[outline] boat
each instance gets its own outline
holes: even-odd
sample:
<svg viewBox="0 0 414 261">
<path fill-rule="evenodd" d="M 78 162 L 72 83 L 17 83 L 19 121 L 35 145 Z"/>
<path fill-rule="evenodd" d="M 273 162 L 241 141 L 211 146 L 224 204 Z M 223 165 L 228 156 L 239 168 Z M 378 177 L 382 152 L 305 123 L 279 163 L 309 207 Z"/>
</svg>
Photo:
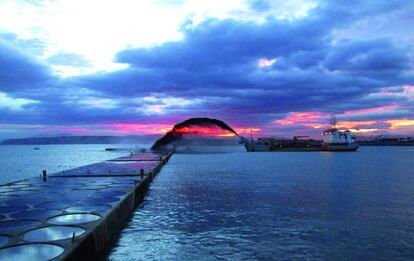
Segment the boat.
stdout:
<svg viewBox="0 0 414 261">
<path fill-rule="evenodd" d="M 323 141 L 320 141 L 311 139 L 307 136 L 295 136 L 291 139 L 262 138 L 254 139 L 251 133 L 250 138 L 240 137 L 240 144 L 243 144 L 248 152 L 286 151 L 356 151 L 359 147 L 358 143 L 353 139 L 352 134 L 349 130 L 341 131 L 336 128 L 336 119 L 333 115 L 330 120 L 331 124 L 331 127 L 323 131 Z"/>
<path fill-rule="evenodd" d="M 354 140 L 350 131 L 348 130 L 344 131 L 340 131 L 335 128 L 325 130 L 323 134 L 323 146 L 324 150 L 329 151 L 355 151 L 359 148 L 359 144 Z"/>
</svg>

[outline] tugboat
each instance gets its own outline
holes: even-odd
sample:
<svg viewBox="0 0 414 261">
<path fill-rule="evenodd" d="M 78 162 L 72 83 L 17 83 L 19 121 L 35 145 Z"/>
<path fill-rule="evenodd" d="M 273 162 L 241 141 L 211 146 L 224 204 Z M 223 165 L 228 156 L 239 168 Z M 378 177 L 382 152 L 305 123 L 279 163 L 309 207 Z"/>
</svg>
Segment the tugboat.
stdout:
<svg viewBox="0 0 414 261">
<path fill-rule="evenodd" d="M 307 136 L 294 136 L 293 139 L 287 140 L 279 140 L 272 138 L 263 138 L 253 139 L 252 134 L 250 134 L 250 138 L 240 137 L 240 144 L 243 144 L 248 152 L 252 152 L 259 151 L 263 152 L 272 151 L 356 151 L 359 147 L 359 146 L 352 137 L 350 130 L 340 131 L 335 127 L 337 122 L 335 117 L 331 115 L 330 124 L 331 122 L 331 127 L 323 132 L 323 141 L 319 141 L 311 139 Z"/>
</svg>

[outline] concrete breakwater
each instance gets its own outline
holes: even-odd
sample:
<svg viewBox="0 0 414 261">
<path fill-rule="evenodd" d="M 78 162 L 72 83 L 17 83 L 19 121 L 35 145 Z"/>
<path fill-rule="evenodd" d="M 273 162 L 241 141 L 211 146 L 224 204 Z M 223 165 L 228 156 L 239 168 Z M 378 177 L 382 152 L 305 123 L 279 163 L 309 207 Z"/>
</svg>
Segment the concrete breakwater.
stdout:
<svg viewBox="0 0 414 261">
<path fill-rule="evenodd" d="M 135 154 L 48 175 L 44 173 L 38 178 L 33 178 L 6 184 L 0 186 L 0 260 L 87 260 L 100 258 L 112 241 L 118 234 L 135 209 L 142 201 L 151 181 L 171 156 L 173 152 L 143 152 Z"/>
</svg>

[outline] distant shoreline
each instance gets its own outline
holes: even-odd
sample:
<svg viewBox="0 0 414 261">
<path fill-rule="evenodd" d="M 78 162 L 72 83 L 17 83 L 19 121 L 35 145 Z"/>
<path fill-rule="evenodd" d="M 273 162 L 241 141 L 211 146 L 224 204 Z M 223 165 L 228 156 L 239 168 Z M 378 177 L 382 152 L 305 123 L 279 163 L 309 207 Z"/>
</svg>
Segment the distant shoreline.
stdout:
<svg viewBox="0 0 414 261">
<path fill-rule="evenodd" d="M 147 143 L 152 142 L 157 139 L 158 136 L 60 136 L 58 137 L 41 137 L 29 138 L 11 139 L 7 139 L 1 142 L 0 145 L 42 145 L 65 144 L 117 144 L 140 143 Z"/>
<path fill-rule="evenodd" d="M 20 138 L 18 139 L 7 139 L 1 142 L 0 145 L 62 145 L 69 144 L 67 145 L 82 144 L 133 144 L 152 143 L 159 138 L 159 135 L 152 135 L 140 136 L 70 136 L 46 137 Z M 414 146 L 414 139 L 410 138 L 411 139 L 383 138 L 385 139 L 371 140 L 357 140 L 360 146 Z M 191 145 L 191 143 L 196 142 L 202 145 L 238 145 L 234 140 L 218 139 L 207 139 L 203 141 L 191 141 L 190 139 L 187 145 Z"/>
</svg>

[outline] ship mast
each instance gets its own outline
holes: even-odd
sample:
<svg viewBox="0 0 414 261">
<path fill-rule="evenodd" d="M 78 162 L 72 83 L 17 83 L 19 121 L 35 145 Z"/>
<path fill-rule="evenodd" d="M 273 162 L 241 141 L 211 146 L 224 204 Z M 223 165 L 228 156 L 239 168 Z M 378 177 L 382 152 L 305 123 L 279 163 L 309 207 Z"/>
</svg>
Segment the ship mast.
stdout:
<svg viewBox="0 0 414 261">
<path fill-rule="evenodd" d="M 336 114 L 331 114 L 329 121 L 330 125 L 331 123 L 331 128 L 336 129 L 337 119 L 335 115 Z"/>
</svg>

